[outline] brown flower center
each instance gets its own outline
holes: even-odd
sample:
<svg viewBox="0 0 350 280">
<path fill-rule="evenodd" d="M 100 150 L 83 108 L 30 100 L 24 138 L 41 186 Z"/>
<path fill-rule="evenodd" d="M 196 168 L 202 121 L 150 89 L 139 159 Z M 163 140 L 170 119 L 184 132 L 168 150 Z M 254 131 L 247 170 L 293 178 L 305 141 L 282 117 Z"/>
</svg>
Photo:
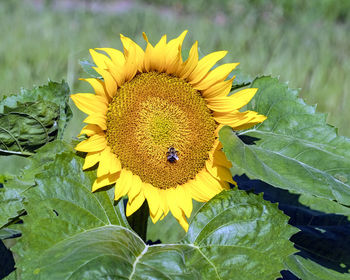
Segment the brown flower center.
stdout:
<svg viewBox="0 0 350 280">
<path fill-rule="evenodd" d="M 199 171 L 205 166 L 205 162 L 208 158 L 208 153 L 212 149 L 215 137 L 214 132 L 217 126 L 210 111 L 200 93 L 184 80 L 162 73 L 151 72 L 139 74 L 119 88 L 109 107 L 107 115 L 107 138 L 108 144 L 121 161 L 123 167 L 140 176 L 143 182 L 149 183 L 156 187 L 164 189 L 181 185 L 194 178 Z"/>
</svg>

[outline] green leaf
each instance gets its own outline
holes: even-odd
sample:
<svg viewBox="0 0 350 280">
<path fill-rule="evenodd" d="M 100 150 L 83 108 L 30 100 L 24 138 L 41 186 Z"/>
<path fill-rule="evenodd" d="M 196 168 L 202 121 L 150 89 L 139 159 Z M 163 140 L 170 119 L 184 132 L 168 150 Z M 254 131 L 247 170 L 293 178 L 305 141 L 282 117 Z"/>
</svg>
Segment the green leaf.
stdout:
<svg viewBox="0 0 350 280">
<path fill-rule="evenodd" d="M 307 205 L 311 208 L 315 210 L 320 211 L 327 213 L 334 213 L 345 216 L 350 217 L 350 208 L 342 205 L 334 201 L 319 197 L 313 196 L 308 194 L 304 194 L 299 197 L 300 204 L 301 203 Z"/>
<path fill-rule="evenodd" d="M 7 188 L 1 188 L 0 191 L 0 228 L 4 227 L 5 226 L 17 217 L 22 213 L 24 212 L 23 209 L 24 208 L 23 203 L 23 198 L 20 194 L 20 191 L 15 189 Z"/>
<path fill-rule="evenodd" d="M 92 67 L 96 67 L 96 65 L 87 60 L 80 60 L 79 62 L 84 71 L 90 76 L 94 78 L 101 78 L 101 75 L 95 71 Z"/>
<path fill-rule="evenodd" d="M 294 273 L 298 277 L 303 280 L 328 280 L 332 279 L 341 280 L 350 280 L 350 273 L 340 273 L 331 269 L 322 266 L 316 263 L 309 259 L 306 259 L 298 255 L 293 255 L 286 259 L 285 264 L 287 269 Z"/>
<path fill-rule="evenodd" d="M 176 219 L 171 215 L 167 215 L 165 218 L 159 221 L 155 224 L 154 225 L 152 221 L 150 218 L 148 219 L 147 234 L 147 240 L 152 240 L 150 241 L 155 242 L 159 240 L 163 243 L 175 243 L 182 239 L 185 235 L 185 232 Z"/>
<path fill-rule="evenodd" d="M 34 179 L 36 175 L 45 172 L 47 167 L 55 158 L 59 154 L 66 152 L 73 152 L 73 149 L 63 141 L 57 140 L 50 143 L 37 150 L 37 153 L 30 157 L 26 158 L 21 157 L 24 167 L 20 163 L 18 166 L 22 168 L 17 176 L 5 177 L 5 181 L 3 182 L 4 188 L 0 188 L 0 228 L 2 228 L 24 212 L 24 207 L 23 203 L 24 199 L 24 193 L 36 184 L 35 183 Z M 2 157 L 3 158 L 11 158 L 15 157 L 17 163 L 18 156 Z"/>
<path fill-rule="evenodd" d="M 0 183 L 2 183 L 6 178 L 10 178 L 16 175 L 17 175 L 21 174 L 21 170 L 26 166 L 27 166 L 30 161 L 29 158 L 26 158 L 22 156 L 14 155 L 11 155 L 7 156 L 0 156 L 1 176 Z"/>
<path fill-rule="evenodd" d="M 16 270 L 14 271 L 8 275 L 8 276 L 3 279 L 5 280 L 19 280 L 20 278 Z"/>
<path fill-rule="evenodd" d="M 52 280 L 73 279 L 173 279 L 190 279 L 189 277 L 185 278 L 186 274 L 186 269 L 183 259 L 183 253 L 180 246 L 152 247 L 147 246 L 135 233 L 123 227 L 114 225 L 107 225 L 96 228 L 92 228 L 68 237 L 64 241 L 58 242 L 48 249 L 43 251 L 41 255 L 30 259 L 28 270 L 22 270 L 23 279 L 48 279 Z"/>
<path fill-rule="evenodd" d="M 37 87 L 31 90 L 22 89 L 19 94 L 5 97 L 0 101 L 0 152 L 7 154 L 29 155 L 41 146 L 56 139 L 62 138 L 64 129 L 68 121 L 72 114 L 68 105 L 69 89 L 68 85 L 64 81 L 57 83 L 49 81 L 48 85 Z"/>
<path fill-rule="evenodd" d="M 239 69 L 235 69 L 232 74 L 236 77 L 234 78 L 231 91 L 236 90 L 243 87 L 250 85 L 252 83 L 253 79 L 251 76 L 245 73 L 240 69 L 238 68 Z"/>
<path fill-rule="evenodd" d="M 309 106 L 297 97 L 297 91 L 289 89 L 286 85 L 271 77 L 260 77 L 253 82 L 252 87 L 260 89 L 247 108 L 268 116 L 267 120 L 253 128 L 239 133 L 239 137 L 249 137 L 256 140 L 254 145 L 247 145 L 238 138 L 231 128 L 225 126 L 219 133 L 227 158 L 232 162 L 236 172 L 245 173 L 251 178 L 257 178 L 272 185 L 301 195 L 300 201 L 315 209 L 326 212 L 334 211 L 333 213 L 343 214 L 348 212 L 344 206 L 350 206 L 350 140 L 344 137 L 337 136 L 336 129 L 326 124 L 326 115 L 315 112 L 315 107 Z M 327 199 L 328 203 L 321 203 Z"/>
<path fill-rule="evenodd" d="M 52 165 L 59 168 L 40 175 L 37 179 L 38 186 L 27 194 L 28 203 L 27 207 L 28 215 L 24 219 L 23 236 L 14 248 L 20 258 L 16 265 L 24 279 L 180 279 L 233 279 L 237 277 L 244 279 L 256 279 L 256 274 L 262 279 L 273 279 L 283 267 L 283 260 L 295 251 L 289 237 L 297 231 L 287 223 L 287 217 L 273 204 L 263 200 L 262 197 L 236 190 L 224 191 L 202 207 L 191 223 L 187 235 L 181 243 L 148 246 L 132 231 L 124 226 L 123 220 L 113 213 L 109 200 L 111 197 L 105 192 L 92 194 L 86 191 L 91 185 L 90 172 L 82 172 L 80 159 L 70 154 L 60 154 Z M 96 201 L 101 201 L 100 207 Z"/>
<path fill-rule="evenodd" d="M 0 239 L 14 238 L 13 237 L 20 234 L 21 232 L 17 230 L 4 228 L 5 229 L 0 229 Z"/>
<path fill-rule="evenodd" d="M 148 220 L 147 235 L 147 239 L 154 242 L 159 240 L 163 243 L 175 243 L 184 238 L 186 233 L 175 218 L 171 215 L 167 215 L 164 219 L 160 220 L 154 225 L 150 217 Z M 203 203 L 198 202 L 192 199 L 193 206 L 193 210 L 189 221 L 192 221 L 198 210 L 202 205 Z"/>
<path fill-rule="evenodd" d="M 0 135 L 2 150 L 19 152 L 32 151 L 41 146 L 55 139 L 57 132 L 57 121 L 59 117 L 59 106 L 49 101 L 37 102 L 34 103 L 30 102 L 23 104 L 18 104 L 16 108 L 12 108 L 4 107 L 4 113 L 0 115 Z"/>
<path fill-rule="evenodd" d="M 29 215 L 23 217 L 24 224 L 22 232 L 23 236 L 16 245 L 16 253 L 23 257 L 26 252 L 31 252 L 17 265 L 25 267 L 35 259 L 40 259 L 41 253 L 70 236 L 90 229 L 108 225 L 122 225 L 127 227 L 127 223 L 124 214 L 124 208 L 122 202 L 114 207 L 113 190 L 95 193 L 91 193 L 91 187 L 96 176 L 94 171 L 83 172 L 82 167 L 83 159 L 76 155 L 71 151 L 67 151 L 56 155 L 53 161 L 45 166 L 45 172 L 38 173 L 35 177 L 35 186 L 28 191 L 22 193 L 25 199 L 25 209 Z"/>
<path fill-rule="evenodd" d="M 263 200 L 262 195 L 247 194 L 245 191 L 232 190 L 220 193 L 208 203 L 203 206 L 195 217 L 184 240 L 184 243 L 191 243 L 194 250 L 190 251 L 189 264 L 202 274 L 203 279 L 234 279 L 238 277 L 245 280 L 255 279 L 258 274 L 260 279 L 276 279 L 283 268 L 283 260 L 289 255 L 296 251 L 289 239 L 298 230 L 287 224 L 288 218 L 278 209 L 277 205 Z"/>
</svg>

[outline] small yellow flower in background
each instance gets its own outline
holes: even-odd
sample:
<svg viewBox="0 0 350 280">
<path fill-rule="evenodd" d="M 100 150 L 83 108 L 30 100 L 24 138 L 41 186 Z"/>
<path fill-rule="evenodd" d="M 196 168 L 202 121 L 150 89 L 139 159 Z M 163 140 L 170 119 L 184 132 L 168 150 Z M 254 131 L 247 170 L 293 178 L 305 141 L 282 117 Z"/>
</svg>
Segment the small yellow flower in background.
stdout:
<svg viewBox="0 0 350 280">
<path fill-rule="evenodd" d="M 187 30 L 177 38 L 167 42 L 165 34 L 156 45 L 152 46 L 144 33 L 147 46 L 145 51 L 129 38 L 121 35 L 124 52 L 111 48 L 101 48 L 89 51 L 96 65 L 95 69 L 104 79 L 84 78 L 95 89 L 95 94 L 79 93 L 71 96 L 77 107 L 89 116 L 83 121 L 88 124 L 80 132 L 90 137 L 78 144 L 75 149 L 87 153 L 83 168 L 87 169 L 98 163 L 97 178 L 92 187 L 92 192 L 111 184 L 115 184 L 115 201 L 128 194 L 126 214 L 131 216 L 147 199 L 151 218 L 154 223 L 166 216 L 170 211 L 184 229 L 188 231 L 188 223 L 186 217 L 190 217 L 192 210 L 192 199 L 202 202 L 206 202 L 234 182 L 229 169 L 231 165 L 222 151 L 218 136 L 219 129 L 226 124 L 236 130 L 248 128 L 267 119 L 253 111 L 237 111 L 252 99 L 257 90 L 251 88 L 242 90 L 232 95 L 227 96 L 231 89 L 233 79 L 225 80 L 238 63 L 228 63 L 211 70 L 214 65 L 227 54 L 226 50 L 212 53 L 199 60 L 197 41 L 192 45 L 187 61 L 182 61 L 181 48 Z"/>
</svg>

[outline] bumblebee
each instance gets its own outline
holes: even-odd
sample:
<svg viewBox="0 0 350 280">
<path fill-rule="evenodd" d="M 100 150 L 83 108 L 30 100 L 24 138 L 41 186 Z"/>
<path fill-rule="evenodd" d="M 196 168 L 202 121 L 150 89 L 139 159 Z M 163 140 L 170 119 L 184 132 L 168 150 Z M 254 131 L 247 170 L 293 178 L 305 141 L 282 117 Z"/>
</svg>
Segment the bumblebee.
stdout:
<svg viewBox="0 0 350 280">
<path fill-rule="evenodd" d="M 179 160 L 178 154 L 176 153 L 178 153 L 174 147 L 170 147 L 168 150 L 167 154 L 166 152 L 167 158 L 167 159 L 170 163 L 174 163 L 178 160 Z"/>
</svg>

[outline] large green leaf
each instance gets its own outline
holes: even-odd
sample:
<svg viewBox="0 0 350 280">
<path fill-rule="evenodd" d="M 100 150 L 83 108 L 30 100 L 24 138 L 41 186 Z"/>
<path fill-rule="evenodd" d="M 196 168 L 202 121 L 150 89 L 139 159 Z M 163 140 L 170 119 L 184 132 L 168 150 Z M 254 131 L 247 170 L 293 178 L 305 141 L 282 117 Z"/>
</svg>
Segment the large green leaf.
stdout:
<svg viewBox="0 0 350 280">
<path fill-rule="evenodd" d="M 4 227 L 5 226 L 22 213 L 23 213 L 23 198 L 20 194 L 20 191 L 16 189 L 6 188 L 7 189 L 0 188 L 0 214 L 1 212 L 0 219 L 0 228 Z"/>
<path fill-rule="evenodd" d="M 59 154 L 66 152 L 73 152 L 73 149 L 66 143 L 60 140 L 58 140 L 49 143 L 36 151 L 38 152 L 31 157 L 25 158 L 21 157 L 24 166 L 18 164 L 18 166 L 22 168 L 17 176 L 4 176 L 3 188 L 0 188 L 0 228 L 3 227 L 19 215 L 24 212 L 24 207 L 23 203 L 24 199 L 24 193 L 29 190 L 35 185 L 34 179 L 36 175 L 41 173 L 46 172 L 47 167 L 55 158 Z M 9 156 L 0 158 L 11 158 L 15 157 L 15 159 L 10 160 L 10 164 L 13 162 L 18 163 L 18 156 Z"/>
<path fill-rule="evenodd" d="M 91 194 L 90 188 L 95 174 L 82 171 L 82 160 L 71 153 L 62 153 L 46 168 L 47 172 L 36 176 L 37 186 L 25 194 L 27 200 L 26 207 L 28 215 L 24 217 L 24 225 L 23 236 L 15 247 L 15 251 L 20 257 L 17 264 L 23 279 L 179 279 L 233 279 L 238 276 L 244 279 L 256 279 L 256 274 L 262 279 L 271 279 L 278 276 L 283 267 L 283 260 L 295 251 L 289 239 L 297 230 L 286 223 L 288 219 L 275 205 L 265 201 L 259 196 L 236 190 L 224 191 L 202 207 L 193 219 L 188 232 L 181 243 L 147 246 L 126 224 L 122 205 L 116 210 L 112 203 L 112 190 Z"/>
<path fill-rule="evenodd" d="M 0 156 L 0 164 L 1 168 L 0 175 L 0 183 L 4 183 L 2 182 L 7 178 L 11 178 L 17 175 L 21 174 L 21 170 L 28 165 L 29 161 L 30 161 L 29 158 L 17 155 L 10 155 L 6 156 Z"/>
<path fill-rule="evenodd" d="M 239 133 L 240 138 L 228 127 L 224 127 L 219 133 L 226 155 L 232 162 L 237 173 L 245 173 L 252 178 L 257 178 L 277 187 L 286 189 L 293 193 L 301 194 L 300 201 L 313 208 L 322 211 L 349 215 L 350 197 L 350 140 L 344 137 L 337 136 L 336 129 L 326 124 L 326 115 L 315 112 L 315 107 L 309 106 L 297 97 L 297 91 L 291 90 L 277 79 L 269 77 L 260 77 L 253 82 L 252 86 L 260 89 L 247 108 L 268 116 L 267 120 L 253 128 Z M 242 141 L 243 137 L 257 140 L 254 145 L 247 145 Z"/>
<path fill-rule="evenodd" d="M 189 251 L 188 263 L 199 272 L 204 279 L 234 279 L 238 277 L 243 280 L 256 279 L 257 275 L 262 279 L 276 279 L 279 275 L 279 271 L 283 269 L 283 259 L 295 251 L 289 238 L 298 230 L 287 224 L 288 218 L 278 209 L 277 205 L 263 200 L 262 195 L 247 194 L 245 191 L 231 190 L 220 194 L 203 206 L 194 218 L 183 242 L 190 243 L 193 250 Z"/>
<path fill-rule="evenodd" d="M 68 85 L 63 81 L 59 83 L 49 81 L 48 85 L 37 87 L 31 90 L 22 89 L 19 94 L 5 97 L 0 101 L 0 152 L 10 154 L 28 155 L 39 147 L 58 138 L 62 138 L 63 132 L 67 122 L 71 116 L 71 111 L 68 105 L 69 91 Z"/>
<path fill-rule="evenodd" d="M 23 279 L 48 279 L 52 280 L 75 279 L 177 279 L 190 279 L 189 277 L 185 278 L 186 274 L 190 276 L 184 263 L 184 255 L 182 251 L 183 246 L 149 247 L 133 232 L 123 227 L 115 225 L 106 225 L 79 232 L 80 233 L 65 237 L 64 241 L 55 243 L 52 247 L 43 250 L 41 255 L 30 259 L 27 264 L 28 270 L 22 270 L 22 275 Z"/>
<path fill-rule="evenodd" d="M 302 230 L 290 238 L 296 248 L 300 250 L 299 256 L 310 258 L 326 267 L 332 268 L 343 273 L 350 269 L 350 223 L 344 215 L 328 214 L 313 210 L 303 205 L 298 201 L 299 195 L 292 194 L 285 190 L 271 186 L 266 183 L 259 180 L 250 180 L 245 176 L 235 176 L 234 180 L 238 183 L 238 187 L 247 191 L 254 191 L 254 193 L 264 193 L 264 199 L 273 202 L 278 201 L 279 208 L 287 215 L 291 217 L 288 223 Z M 320 201 L 323 203 L 326 201 Z"/>
<path fill-rule="evenodd" d="M 314 262 L 309 259 L 306 259 L 298 255 L 294 255 L 287 258 L 285 262 L 287 268 L 302 280 L 350 280 L 350 273 L 342 273 L 329 269 Z"/>
<path fill-rule="evenodd" d="M 127 227 L 123 204 L 114 205 L 113 194 L 113 190 L 95 193 L 91 193 L 91 186 L 96 176 L 93 171 L 83 172 L 82 167 L 82 159 L 71 152 L 64 152 L 57 155 L 52 162 L 46 165 L 45 172 L 38 173 L 35 177 L 35 181 L 36 185 L 29 191 L 24 192 L 25 201 L 25 208 L 28 215 L 24 216 L 23 237 L 16 246 L 16 253 L 21 257 L 18 265 L 23 268 L 23 275 L 27 273 L 26 266 L 35 264 L 41 257 L 42 253 L 54 245 L 63 241 L 72 236 L 90 229 L 108 225 L 122 225 Z M 31 277 L 22 276 L 25 280 Z"/>
</svg>

